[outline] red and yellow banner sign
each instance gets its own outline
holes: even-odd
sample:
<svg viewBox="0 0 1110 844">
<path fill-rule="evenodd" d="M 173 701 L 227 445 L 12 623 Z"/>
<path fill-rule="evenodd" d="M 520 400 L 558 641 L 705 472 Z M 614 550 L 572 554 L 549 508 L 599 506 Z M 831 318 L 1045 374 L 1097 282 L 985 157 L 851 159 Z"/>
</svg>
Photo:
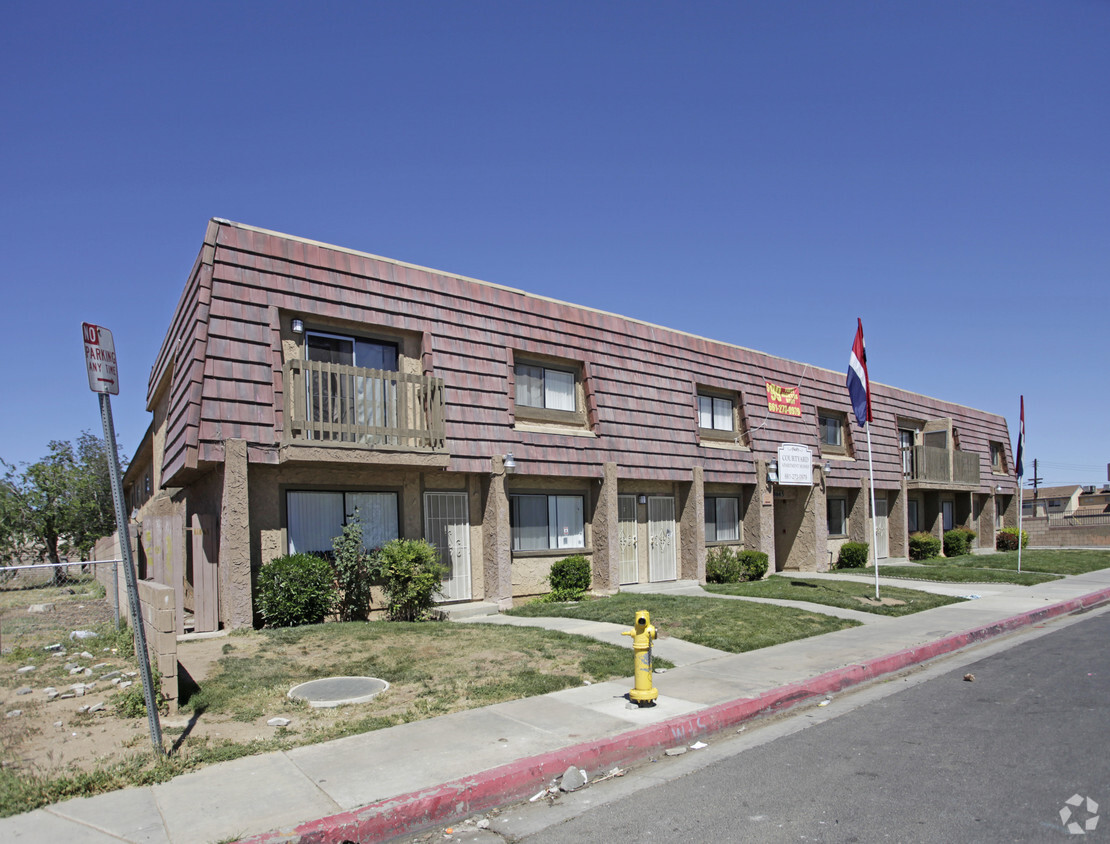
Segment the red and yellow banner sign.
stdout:
<svg viewBox="0 0 1110 844">
<path fill-rule="evenodd" d="M 802 413 L 800 398 L 800 390 L 796 388 L 788 388 L 766 381 L 766 386 L 768 410 L 773 413 L 795 417 L 801 417 Z"/>
</svg>

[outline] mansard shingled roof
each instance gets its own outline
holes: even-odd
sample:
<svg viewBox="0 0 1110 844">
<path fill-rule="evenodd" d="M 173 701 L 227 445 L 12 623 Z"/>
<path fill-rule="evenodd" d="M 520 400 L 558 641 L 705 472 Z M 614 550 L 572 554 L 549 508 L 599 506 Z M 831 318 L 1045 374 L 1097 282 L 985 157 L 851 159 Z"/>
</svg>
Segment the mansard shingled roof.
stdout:
<svg viewBox="0 0 1110 844">
<path fill-rule="evenodd" d="M 706 482 L 750 483 L 755 481 L 753 455 L 769 457 L 782 442 L 800 442 L 818 449 L 816 408 L 851 412 L 843 374 L 638 320 L 404 262 L 220 220 L 212 220 L 151 375 L 148 400 L 168 375 L 170 387 L 165 476 L 222 459 L 222 442 L 228 438 L 246 438 L 251 461 L 274 462 L 282 428 L 283 393 L 280 330 L 282 318 L 303 315 L 423 335 L 426 362 L 446 384 L 448 447 L 452 471 L 488 471 L 490 456 L 512 450 L 522 471 L 535 474 L 596 476 L 605 462 L 617 462 L 621 474 L 664 480 L 688 479 L 692 465 L 704 466 Z M 510 351 L 559 357 L 584 363 L 596 414 L 592 437 L 517 431 L 509 415 L 508 383 Z M 877 485 L 895 489 L 902 482 L 896 417 L 953 418 L 965 450 L 980 452 L 984 477 L 990 477 L 988 440 L 1010 444 L 1004 418 L 873 382 L 875 472 Z M 699 443 L 694 410 L 698 386 L 733 390 L 741 396 L 752 450 L 708 448 Z M 768 413 L 764 381 L 801 387 L 803 412 L 800 419 Z M 835 485 L 857 485 L 866 471 L 866 444 L 853 424 L 856 462 L 838 462 Z"/>
</svg>

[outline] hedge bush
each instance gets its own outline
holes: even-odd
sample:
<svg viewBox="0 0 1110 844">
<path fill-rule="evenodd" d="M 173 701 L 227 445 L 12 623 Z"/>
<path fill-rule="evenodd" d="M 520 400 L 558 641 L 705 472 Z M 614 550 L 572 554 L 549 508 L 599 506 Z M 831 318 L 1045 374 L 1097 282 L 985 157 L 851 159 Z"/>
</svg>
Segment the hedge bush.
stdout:
<svg viewBox="0 0 1110 844">
<path fill-rule="evenodd" d="M 845 542 L 840 549 L 837 561 L 836 568 L 840 569 L 865 567 L 868 560 L 869 544 L 862 542 Z"/>
<path fill-rule="evenodd" d="M 1018 529 L 1015 527 L 1007 527 L 1000 530 L 997 535 L 996 540 L 996 550 L 1001 551 L 1016 551 L 1018 548 Z M 1021 530 L 1021 549 L 1028 547 L 1028 534 L 1025 530 Z"/>
<path fill-rule="evenodd" d="M 963 528 L 957 528 L 945 532 L 943 536 L 943 550 L 946 557 L 962 556 L 970 553 L 972 542 L 977 535 L 974 531 Z"/>
<path fill-rule="evenodd" d="M 557 596 L 549 599 L 553 601 L 565 601 L 578 600 L 589 590 L 592 581 L 591 566 L 590 561 L 582 555 L 573 555 L 557 561 L 552 564 L 547 579 L 552 588 L 551 594 Z"/>
<path fill-rule="evenodd" d="M 272 627 L 289 627 L 322 622 L 335 606 L 336 595 L 333 571 L 327 560 L 314 555 L 301 553 L 279 557 L 263 565 L 259 571 L 257 584 L 259 600 L 259 611 L 266 625 Z"/>
<path fill-rule="evenodd" d="M 376 581 L 380 582 L 387 599 L 386 614 L 391 621 L 422 621 L 440 617 L 435 610 L 435 596 L 441 593 L 442 581 L 449 569 L 439 562 L 439 553 L 433 545 L 424 539 L 394 539 L 372 552 L 370 565 Z"/>
<path fill-rule="evenodd" d="M 335 581 L 338 588 L 337 611 L 340 621 L 368 620 L 371 607 L 371 588 L 376 578 L 372 558 L 365 550 L 363 532 L 357 508 L 352 517 L 343 527 L 341 535 L 333 539 L 333 564 Z"/>
<path fill-rule="evenodd" d="M 928 532 L 917 532 L 910 535 L 909 540 L 909 556 L 911 560 L 917 561 L 935 558 L 940 555 L 942 544 L 940 539 Z"/>
<path fill-rule="evenodd" d="M 766 553 L 749 550 L 737 550 L 727 546 L 712 548 L 707 554 L 706 565 L 706 579 L 708 583 L 736 583 L 762 579 L 768 570 L 769 559 Z"/>
</svg>

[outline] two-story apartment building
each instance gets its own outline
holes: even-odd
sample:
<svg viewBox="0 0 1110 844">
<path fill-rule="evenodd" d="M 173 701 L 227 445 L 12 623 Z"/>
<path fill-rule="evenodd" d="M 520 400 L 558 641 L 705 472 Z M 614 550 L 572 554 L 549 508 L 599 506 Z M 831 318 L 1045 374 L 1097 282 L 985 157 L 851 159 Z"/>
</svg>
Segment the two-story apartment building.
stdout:
<svg viewBox="0 0 1110 844">
<path fill-rule="evenodd" d="M 426 537 L 439 548 L 452 573 L 443 588 L 450 601 L 485 600 L 506 607 L 516 598 L 542 592 L 551 562 L 574 552 L 590 558 L 596 591 L 615 591 L 623 584 L 704 578 L 706 550 L 724 544 L 765 551 L 774 570 L 824 571 L 846 539 L 869 541 L 875 517 L 880 557 L 906 555 L 908 533 L 967 525 L 992 546 L 995 528 L 1017 518 L 1008 430 L 1002 417 L 873 382 L 875 514 L 868 512 L 866 439 L 853 422 L 843 371 L 829 371 L 632 319 L 386 258 L 213 219 L 150 375 L 148 398 L 153 424 L 128 473 L 129 493 L 147 545 L 180 549 L 152 571 L 178 588 L 180 607 L 195 614 L 197 629 L 253 623 L 252 576 L 264 562 L 291 551 L 325 551 L 356 509 L 369 547 L 393 537 Z"/>
</svg>

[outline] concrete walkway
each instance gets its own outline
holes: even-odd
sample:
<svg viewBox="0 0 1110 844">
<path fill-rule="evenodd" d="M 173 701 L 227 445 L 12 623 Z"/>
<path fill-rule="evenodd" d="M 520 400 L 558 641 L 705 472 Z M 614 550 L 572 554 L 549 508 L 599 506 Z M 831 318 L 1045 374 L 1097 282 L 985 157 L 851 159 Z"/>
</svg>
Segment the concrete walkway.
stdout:
<svg viewBox="0 0 1110 844">
<path fill-rule="evenodd" d="M 625 699 L 631 680 L 612 681 L 486 707 L 325 743 L 214 765 L 163 784 L 73 800 L 0 821 L 0 842 L 149 842 L 153 844 L 212 844 L 240 838 L 260 844 L 281 841 L 378 841 L 424 826 L 452 821 L 535 793 L 573 764 L 586 769 L 592 778 L 616 765 L 626 765 L 816 695 L 824 695 L 1029 624 L 1110 601 L 1110 569 L 1030 587 L 956 586 L 983 597 L 900 618 L 878 617 L 861 626 L 743 654 L 728 654 L 672 640 L 658 650 L 679 667 L 654 677 L 661 696 L 655 708 L 638 708 Z M 534 623 L 630 646 L 620 627 L 563 619 L 512 619 L 496 616 L 471 620 L 504 624 Z M 705 595 L 695 583 L 637 586 L 634 591 Z M 897 580 L 889 584 L 939 591 L 953 585 Z M 805 604 L 812 611 L 832 610 Z"/>
</svg>

